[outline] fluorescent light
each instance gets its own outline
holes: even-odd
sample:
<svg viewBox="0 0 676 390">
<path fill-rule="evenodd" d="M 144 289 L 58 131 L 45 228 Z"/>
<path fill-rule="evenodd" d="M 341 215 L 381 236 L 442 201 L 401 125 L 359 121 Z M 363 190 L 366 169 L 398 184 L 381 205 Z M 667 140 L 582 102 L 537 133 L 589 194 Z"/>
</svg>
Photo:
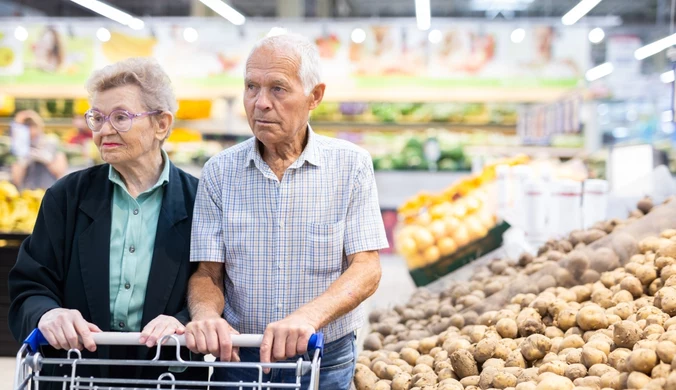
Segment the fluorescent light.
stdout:
<svg viewBox="0 0 676 390">
<path fill-rule="evenodd" d="M 586 73 L 586 79 L 589 81 L 594 81 L 606 76 L 612 73 L 614 69 L 613 64 L 608 62 L 588 70 Z"/>
<path fill-rule="evenodd" d="M 674 119 L 674 112 L 671 110 L 666 111 L 662 112 L 661 116 L 662 122 L 672 122 Z"/>
<path fill-rule="evenodd" d="M 97 30 L 96 35 L 99 40 L 103 42 L 108 42 L 111 38 L 111 34 L 109 30 L 105 28 L 102 27 Z"/>
<path fill-rule="evenodd" d="M 144 27 L 144 22 L 140 19 L 107 4 L 97 0 L 70 0 L 73 2 L 103 16 L 134 29 L 139 30 Z"/>
<path fill-rule="evenodd" d="M 663 83 L 671 83 L 675 81 L 676 79 L 676 75 L 674 71 L 675 70 L 672 70 L 661 74 L 660 78 Z"/>
<path fill-rule="evenodd" d="M 440 30 L 436 29 L 433 30 L 432 29 L 428 35 L 428 39 L 431 43 L 436 44 L 442 41 L 442 34 Z"/>
<path fill-rule="evenodd" d="M 183 34 L 185 41 L 190 43 L 195 42 L 198 38 L 198 33 L 194 28 L 190 27 L 184 29 Z"/>
<path fill-rule="evenodd" d="M 416 20 L 418 29 L 423 30 L 428 30 L 431 25 L 431 15 L 430 0 L 415 0 Z"/>
<path fill-rule="evenodd" d="M 472 0 L 470 4 L 470 9 L 480 11 L 523 11 L 527 9 L 531 4 L 534 0 Z"/>
<path fill-rule="evenodd" d="M 601 42 L 605 37 L 605 33 L 603 29 L 597 27 L 597 28 L 592 29 L 589 33 L 588 37 L 589 41 L 595 44 L 597 44 Z"/>
<path fill-rule="evenodd" d="M 200 0 L 202 3 L 232 23 L 236 25 L 243 25 L 246 19 L 243 15 L 229 5 L 220 0 Z"/>
<path fill-rule="evenodd" d="M 353 42 L 359 44 L 364 42 L 366 38 L 366 34 L 364 30 L 360 28 L 355 28 L 352 32 L 351 34 L 351 38 Z"/>
<path fill-rule="evenodd" d="M 524 29 L 522 28 L 516 28 L 511 34 L 511 41 L 515 43 L 521 43 L 524 39 L 526 34 Z"/>
<path fill-rule="evenodd" d="M 578 21 L 603 0 L 581 0 L 578 4 L 562 17 L 562 23 L 565 25 L 573 25 Z"/>
<path fill-rule="evenodd" d="M 17 26 L 14 32 L 14 34 L 15 38 L 20 41 L 25 41 L 28 37 L 28 33 L 26 29 L 22 26 Z"/>
<path fill-rule="evenodd" d="M 647 45 L 640 48 L 635 51 L 635 59 L 642 60 L 660 52 L 676 44 L 676 34 L 673 34 L 667 37 L 666 37 Z"/>
</svg>

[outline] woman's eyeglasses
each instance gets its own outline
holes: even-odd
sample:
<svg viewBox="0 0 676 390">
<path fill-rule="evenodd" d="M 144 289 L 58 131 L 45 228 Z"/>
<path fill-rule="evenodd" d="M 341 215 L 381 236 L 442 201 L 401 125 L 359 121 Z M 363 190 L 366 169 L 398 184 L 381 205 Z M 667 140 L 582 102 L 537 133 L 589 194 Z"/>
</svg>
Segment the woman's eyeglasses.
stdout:
<svg viewBox="0 0 676 390">
<path fill-rule="evenodd" d="M 85 117 L 88 127 L 94 132 L 99 132 L 105 123 L 105 122 L 110 121 L 111 126 L 118 132 L 125 132 L 130 130 L 133 123 L 133 119 L 161 113 L 163 110 L 157 110 L 134 114 L 124 110 L 115 110 L 106 116 L 97 110 L 91 109 L 85 113 Z"/>
</svg>

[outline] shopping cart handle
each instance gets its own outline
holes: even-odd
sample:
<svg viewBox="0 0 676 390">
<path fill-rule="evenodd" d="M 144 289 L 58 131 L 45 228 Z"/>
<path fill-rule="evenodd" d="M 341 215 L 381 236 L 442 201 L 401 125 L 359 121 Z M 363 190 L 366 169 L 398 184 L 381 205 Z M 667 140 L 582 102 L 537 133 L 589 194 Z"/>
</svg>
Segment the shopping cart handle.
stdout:
<svg viewBox="0 0 676 390">
<path fill-rule="evenodd" d="M 103 345 L 124 345 L 131 346 L 140 345 L 139 341 L 140 333 L 136 332 L 119 333 L 117 332 L 102 332 L 100 333 L 93 333 L 92 335 L 96 344 Z M 34 353 L 38 351 L 40 346 L 49 344 L 39 329 L 36 327 L 24 341 L 24 344 L 28 345 L 30 351 Z M 263 337 L 262 335 L 232 335 L 233 345 L 243 347 L 259 347 Z M 315 333 L 310 338 L 308 344 L 308 349 L 317 349 L 322 353 L 324 346 L 324 338 L 323 333 Z M 183 346 L 185 345 L 185 336 L 176 336 L 176 340 Z M 175 345 L 174 339 L 170 339 L 164 344 L 169 345 Z"/>
<path fill-rule="evenodd" d="M 35 328 L 24 341 L 23 344 L 26 344 L 31 352 L 34 353 L 38 351 L 40 346 L 49 344 L 48 342 L 42 333 L 38 328 Z"/>
</svg>

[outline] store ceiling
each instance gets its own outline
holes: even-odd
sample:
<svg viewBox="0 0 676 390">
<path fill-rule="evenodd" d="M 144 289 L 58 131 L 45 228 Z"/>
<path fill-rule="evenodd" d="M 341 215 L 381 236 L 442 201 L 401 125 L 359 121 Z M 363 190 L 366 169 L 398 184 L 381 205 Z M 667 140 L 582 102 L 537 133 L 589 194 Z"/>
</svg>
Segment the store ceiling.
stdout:
<svg viewBox="0 0 676 390">
<path fill-rule="evenodd" d="M 511 18 L 538 17 L 560 17 L 573 7 L 580 0 L 431 0 L 432 13 L 433 17 Z M 334 17 L 403 17 L 415 15 L 414 0 L 305 0 L 306 16 L 314 16 L 318 1 L 328 1 Z M 670 0 L 604 0 L 589 13 L 593 16 L 617 15 L 621 17 L 625 24 L 654 24 L 658 22 L 657 15 L 662 15 L 661 23 L 668 23 Z M 0 15 L 11 16 L 20 7 L 50 16 L 91 16 L 91 12 L 67 0 L 0 0 Z M 198 0 L 107 0 L 107 2 L 133 14 L 141 16 L 186 16 L 190 14 L 191 4 Z M 230 0 L 231 4 L 247 16 L 272 17 L 276 16 L 278 0 Z"/>
</svg>

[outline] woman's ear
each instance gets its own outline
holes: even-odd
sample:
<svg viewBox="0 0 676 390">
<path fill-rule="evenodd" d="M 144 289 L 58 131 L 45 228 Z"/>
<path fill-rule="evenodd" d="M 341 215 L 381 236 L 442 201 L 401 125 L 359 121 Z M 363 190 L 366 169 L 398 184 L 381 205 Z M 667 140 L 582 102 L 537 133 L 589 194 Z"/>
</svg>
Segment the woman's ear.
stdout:
<svg viewBox="0 0 676 390">
<path fill-rule="evenodd" d="M 174 121 L 174 117 L 172 113 L 168 111 L 164 111 L 157 115 L 157 121 L 158 125 L 156 129 L 156 138 L 160 141 L 164 141 L 168 136 L 170 130 Z"/>
</svg>

